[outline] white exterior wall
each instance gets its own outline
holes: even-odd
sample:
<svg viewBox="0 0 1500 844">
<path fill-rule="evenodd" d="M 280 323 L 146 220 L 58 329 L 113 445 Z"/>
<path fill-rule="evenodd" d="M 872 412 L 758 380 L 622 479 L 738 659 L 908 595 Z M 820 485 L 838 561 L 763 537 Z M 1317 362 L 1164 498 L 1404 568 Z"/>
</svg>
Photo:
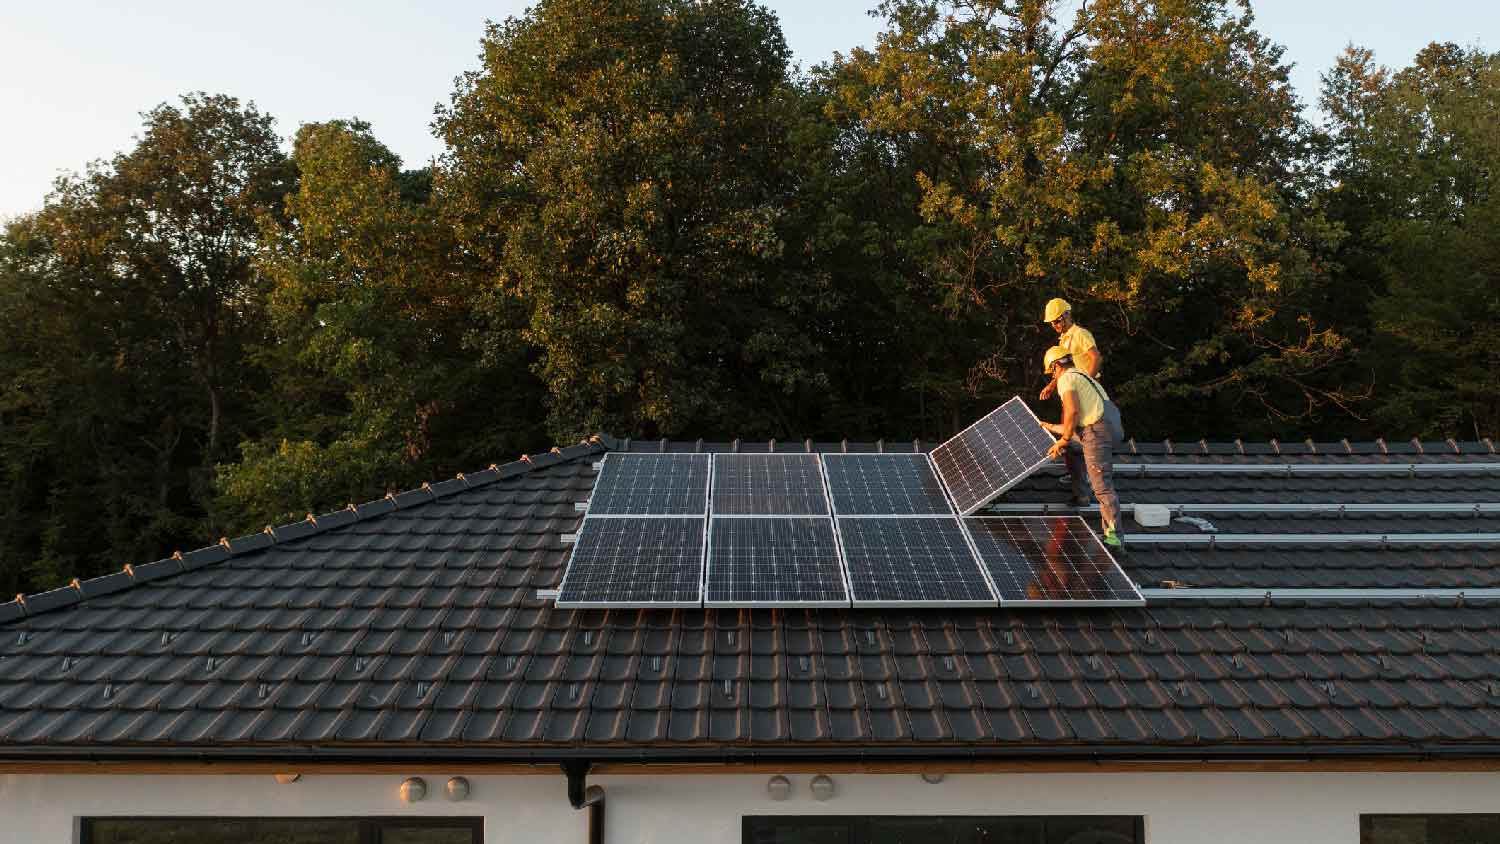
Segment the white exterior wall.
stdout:
<svg viewBox="0 0 1500 844">
<path fill-rule="evenodd" d="M 957 814 L 994 815 L 1101 814 L 1144 815 L 1148 844 L 1357 844 L 1360 813 L 1500 812 L 1500 773 L 1203 773 L 1138 773 L 949 775 L 943 783 L 927 784 L 916 775 L 833 775 L 837 794 L 825 803 L 811 799 L 808 775 L 792 774 L 793 797 L 781 803 L 767 798 L 765 775 L 627 775 L 590 777 L 607 791 L 607 844 L 740 844 L 742 815 L 781 814 Z M 404 775 L 306 775 L 298 782 L 281 786 L 271 775 L 0 775 L 0 844 L 64 844 L 77 841 L 79 816 L 136 815 L 298 816 L 423 815 L 484 816 L 486 844 L 583 843 L 585 819 L 566 804 L 565 778 L 559 775 L 470 775 L 471 799 L 455 803 L 442 798 L 442 784 L 458 771 L 413 769 L 409 775 L 426 778 L 429 797 L 415 804 L 402 803 L 396 793 Z"/>
</svg>

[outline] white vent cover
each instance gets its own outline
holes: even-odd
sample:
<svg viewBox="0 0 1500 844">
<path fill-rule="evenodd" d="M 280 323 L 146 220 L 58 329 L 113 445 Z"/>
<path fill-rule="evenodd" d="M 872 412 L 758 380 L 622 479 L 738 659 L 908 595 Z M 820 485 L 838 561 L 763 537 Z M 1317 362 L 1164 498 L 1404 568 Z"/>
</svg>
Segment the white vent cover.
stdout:
<svg viewBox="0 0 1500 844">
<path fill-rule="evenodd" d="M 1157 504 L 1137 504 L 1133 507 L 1135 520 L 1143 527 L 1163 527 L 1168 525 L 1171 517 L 1169 508 L 1165 505 Z"/>
</svg>

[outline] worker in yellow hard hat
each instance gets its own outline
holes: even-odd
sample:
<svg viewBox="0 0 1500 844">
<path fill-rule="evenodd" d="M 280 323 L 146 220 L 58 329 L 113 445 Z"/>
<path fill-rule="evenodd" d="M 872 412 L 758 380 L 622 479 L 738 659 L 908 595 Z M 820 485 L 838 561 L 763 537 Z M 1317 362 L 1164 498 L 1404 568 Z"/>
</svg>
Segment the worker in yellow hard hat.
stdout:
<svg viewBox="0 0 1500 844">
<path fill-rule="evenodd" d="M 1102 357 L 1092 334 L 1074 321 L 1070 304 L 1062 298 L 1053 298 L 1046 305 L 1043 318 L 1058 334 L 1058 345 L 1071 355 L 1075 368 L 1097 380 L 1102 364 Z M 1039 397 L 1042 401 L 1048 399 L 1057 391 L 1057 384 L 1054 379 L 1042 389 Z"/>
<path fill-rule="evenodd" d="M 1075 366 L 1069 350 L 1059 345 L 1051 348 L 1044 354 L 1044 371 L 1052 377 L 1062 404 L 1062 419 L 1060 423 L 1042 423 L 1042 427 L 1059 438 L 1047 453 L 1050 458 L 1063 456 L 1070 472 L 1073 501 L 1079 506 L 1087 501 L 1083 480 L 1086 476 L 1100 507 L 1105 544 L 1118 548 L 1122 545 L 1117 530 L 1120 509 L 1117 495 L 1112 485 L 1112 457 L 1115 431 L 1110 423 L 1108 395 L 1095 379 Z"/>
</svg>

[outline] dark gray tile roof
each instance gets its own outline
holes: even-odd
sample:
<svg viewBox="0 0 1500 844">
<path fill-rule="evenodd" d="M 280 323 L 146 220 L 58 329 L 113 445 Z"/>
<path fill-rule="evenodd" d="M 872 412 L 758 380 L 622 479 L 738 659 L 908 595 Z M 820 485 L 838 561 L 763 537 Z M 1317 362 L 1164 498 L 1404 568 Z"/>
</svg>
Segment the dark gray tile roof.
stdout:
<svg viewBox="0 0 1500 844">
<path fill-rule="evenodd" d="M 557 586 L 580 515 L 573 505 L 589 496 L 601 445 L 585 445 L 439 484 L 48 593 L 0 605 L 0 756 L 126 753 L 373 752 L 372 748 L 542 758 L 555 754 L 731 757 L 801 751 L 826 755 L 1033 753 L 1271 752 L 1490 752 L 1500 741 L 1500 601 L 1396 600 L 1330 603 L 1175 601 L 1137 609 L 1023 610 L 558 610 L 536 592 Z M 1500 550 L 1486 547 L 1325 547 L 1293 544 L 1267 548 L 1141 547 L 1123 565 L 1144 586 L 1175 579 L 1196 586 L 1494 587 Z M 1500 501 L 1500 474 L 1397 475 L 1307 484 L 1307 477 L 1193 476 L 1121 479 L 1124 500 L 1345 500 L 1358 490 L 1386 501 Z M 1494 462 L 1487 446 L 1434 444 L 1385 455 L 1374 443 L 1345 453 L 1282 445 L 1281 461 Z M 1325 533 L 1348 529 L 1348 517 L 1218 516 L 1220 530 Z M 1121 461 L 1261 461 L 1255 448 L 1230 445 L 1180 455 L 1129 453 Z M 1047 499 L 1062 489 L 1054 473 L 1033 478 L 1006 501 Z M 1384 530 L 1449 531 L 1449 518 L 1383 518 Z M 632 450 L 689 450 L 732 445 L 611 443 Z M 876 444 L 813 444 L 822 449 L 876 450 Z"/>
</svg>

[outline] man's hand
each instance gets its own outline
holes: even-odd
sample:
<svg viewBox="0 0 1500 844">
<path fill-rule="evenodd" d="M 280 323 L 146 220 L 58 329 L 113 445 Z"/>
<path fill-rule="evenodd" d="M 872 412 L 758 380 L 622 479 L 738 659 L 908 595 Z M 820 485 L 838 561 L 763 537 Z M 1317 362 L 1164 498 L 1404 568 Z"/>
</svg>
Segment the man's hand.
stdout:
<svg viewBox="0 0 1500 844">
<path fill-rule="evenodd" d="M 1059 439 L 1050 447 L 1047 456 L 1053 459 L 1060 457 L 1068 444 L 1066 440 Z"/>
<path fill-rule="evenodd" d="M 1050 381 L 1041 391 L 1039 395 L 1039 400 L 1046 400 L 1052 397 L 1056 391 L 1056 381 Z"/>
</svg>

